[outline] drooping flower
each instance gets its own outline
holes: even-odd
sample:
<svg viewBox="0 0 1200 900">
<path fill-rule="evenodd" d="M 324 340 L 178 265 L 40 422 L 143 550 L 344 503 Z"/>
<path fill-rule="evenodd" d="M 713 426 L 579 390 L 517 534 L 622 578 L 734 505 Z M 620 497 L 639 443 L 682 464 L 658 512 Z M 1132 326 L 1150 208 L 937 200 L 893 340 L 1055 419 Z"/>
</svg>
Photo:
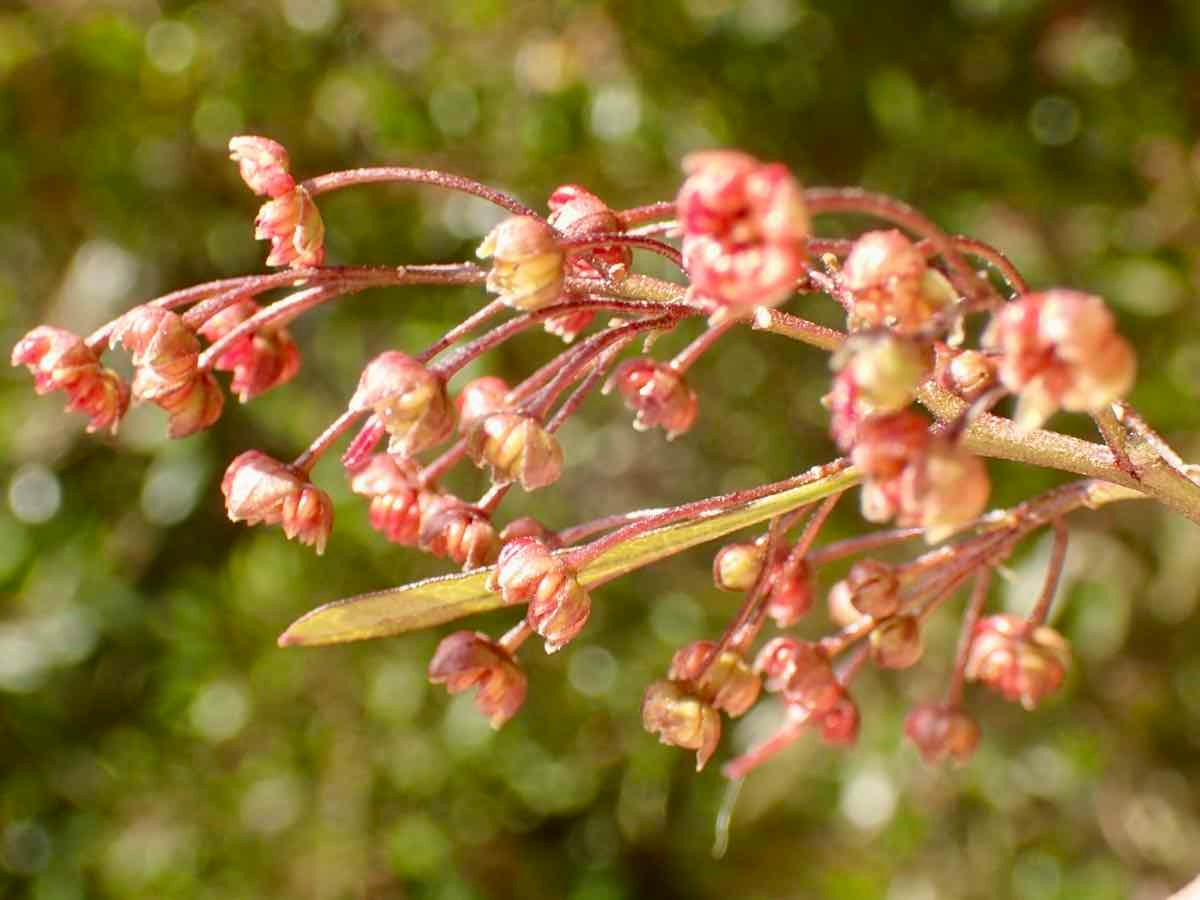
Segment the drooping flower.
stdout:
<svg viewBox="0 0 1200 900">
<path fill-rule="evenodd" d="M 109 337 L 110 348 L 121 345 L 130 352 L 135 371 L 132 387 L 133 397 L 138 400 L 152 400 L 179 391 L 196 377 L 198 360 L 201 348 L 198 338 L 177 313 L 156 306 L 144 305 L 132 309 L 117 320 Z"/>
<path fill-rule="evenodd" d="M 287 537 L 312 546 L 318 554 L 322 554 L 333 523 L 332 503 L 328 495 L 311 484 L 306 476 L 293 467 L 274 459 L 259 451 L 251 450 L 236 457 L 227 468 L 222 483 L 222 492 L 226 499 L 226 510 L 231 521 L 255 524 L 281 525 Z"/>
<path fill-rule="evenodd" d="M 398 351 L 387 351 L 374 358 L 363 370 L 358 386 L 349 403 L 350 411 L 371 411 L 375 420 L 391 437 L 389 452 L 407 457 L 441 443 L 453 433 L 455 420 L 454 408 L 447 394 L 444 379 L 413 358 Z M 369 421 L 363 429 L 370 429 L 376 424 Z"/>
<path fill-rule="evenodd" d="M 773 572 L 766 600 L 766 613 L 779 628 L 789 628 L 798 623 L 812 608 L 816 595 L 815 577 L 811 567 L 804 559 L 792 564 L 783 563 Z"/>
<path fill-rule="evenodd" d="M 466 383 L 455 399 L 455 405 L 458 415 L 458 431 L 465 436 L 485 417 L 494 413 L 510 411 L 511 407 L 508 401 L 509 385 L 497 376 L 483 376 Z"/>
<path fill-rule="evenodd" d="M 235 136 L 229 140 L 230 158 L 238 164 L 241 177 L 254 194 L 275 198 L 291 192 L 296 185 L 289 171 L 290 164 L 287 151 L 282 145 L 268 138 L 257 136 Z"/>
<path fill-rule="evenodd" d="M 717 710 L 722 710 L 732 717 L 738 717 L 751 708 L 758 698 L 761 687 L 759 679 L 740 654 L 727 649 L 717 653 L 717 644 L 712 641 L 702 640 L 691 643 L 676 651 L 667 676 L 673 681 L 686 684 L 690 691 Z"/>
<path fill-rule="evenodd" d="M 419 546 L 436 556 L 446 556 L 468 571 L 492 563 L 496 558 L 500 545 L 496 530 L 485 512 L 450 495 L 441 495 L 429 503 L 422 513 L 419 538 Z"/>
<path fill-rule="evenodd" d="M 800 186 L 781 163 L 765 164 L 748 155 L 736 151 L 719 150 L 692 154 L 683 161 L 687 177 L 676 199 L 677 213 L 683 232 L 682 250 L 685 267 L 696 293 L 735 314 L 759 305 L 775 306 L 791 294 L 804 271 L 804 250 L 811 229 Z"/>
<path fill-rule="evenodd" d="M 898 669 L 907 668 L 915 664 L 921 657 L 923 650 L 923 644 L 919 619 L 913 615 L 900 615 L 884 619 L 870 633 L 870 647 L 871 657 L 875 664 L 883 668 Z"/>
<path fill-rule="evenodd" d="M 14 346 L 11 361 L 13 366 L 25 365 L 34 378 L 34 389 L 39 395 L 62 389 L 68 400 L 67 410 L 82 412 L 89 417 L 88 432 L 94 432 L 106 428 L 115 433 L 130 400 L 130 389 L 115 372 L 102 366 L 97 355 L 81 337 L 56 327 L 42 325 L 32 330 Z"/>
<path fill-rule="evenodd" d="M 500 729 L 522 706 L 526 696 L 527 678 L 511 655 L 500 644 L 482 633 L 465 631 L 453 632 L 441 641 L 428 667 L 428 677 L 434 684 L 444 684 L 451 695 L 471 689 L 476 689 L 475 705 L 495 729 Z"/>
<path fill-rule="evenodd" d="M 682 685 L 670 680 L 661 680 L 653 683 L 647 688 L 642 705 L 643 726 L 648 732 L 658 735 L 661 743 L 697 752 L 697 771 L 701 771 L 719 744 L 721 733 L 721 718 L 716 709 L 688 691 Z"/>
<path fill-rule="evenodd" d="M 370 498 L 369 519 L 371 527 L 382 534 L 388 541 L 406 546 L 417 546 L 420 538 L 422 515 L 434 497 L 433 492 L 420 488 L 417 466 L 409 460 L 400 459 L 390 454 L 374 454 L 365 465 L 351 475 L 350 488 L 355 494 Z"/>
<path fill-rule="evenodd" d="M 999 614 L 982 619 L 975 628 L 965 670 L 967 680 L 980 682 L 1013 703 L 1018 701 L 1027 709 L 1033 709 L 1043 698 L 1056 691 L 1064 680 L 1071 658 L 1069 644 L 1056 630 L 1044 625 L 1032 625 L 1016 616 L 1008 614 Z"/>
<path fill-rule="evenodd" d="M 505 605 L 528 604 L 526 619 L 534 631 L 545 638 L 546 652 L 553 653 L 579 635 L 590 613 L 591 602 L 588 592 L 581 586 L 573 569 L 562 559 L 554 555 L 547 545 L 535 538 L 525 537 L 508 542 L 502 548 L 495 568 L 488 578 L 489 589 L 500 593 Z"/>
<path fill-rule="evenodd" d="M 922 251 L 897 229 L 866 232 L 856 240 L 842 267 L 841 280 L 853 297 L 852 328 L 889 328 L 901 334 L 913 334 L 926 325 L 934 314 L 954 300 L 954 293 L 940 273 L 929 267 Z"/>
<path fill-rule="evenodd" d="M 948 537 L 976 520 L 985 511 L 990 491 L 990 482 L 984 462 L 958 445 L 939 437 L 931 442 L 927 451 L 919 458 L 910 463 L 901 477 L 898 523 L 903 526 L 918 526 L 924 529 L 927 542 L 935 543 Z"/>
<path fill-rule="evenodd" d="M 488 290 L 509 306 L 524 311 L 536 310 L 554 303 L 561 295 L 564 279 L 565 257 L 553 228 L 533 216 L 514 216 L 503 221 L 489 233 L 477 251 L 478 258 L 494 260 L 485 285 Z"/>
<path fill-rule="evenodd" d="M 223 410 L 224 394 L 215 377 L 209 372 L 200 372 L 184 384 L 171 392 L 157 397 L 154 402 L 168 414 L 168 436 L 174 439 L 181 439 L 212 426 L 220 417 Z"/>
<path fill-rule="evenodd" d="M 1056 409 L 1085 412 L 1097 412 L 1123 396 L 1133 384 L 1137 369 L 1132 347 L 1115 331 L 1114 319 L 1101 298 L 1077 291 L 1060 289 L 1026 295 L 998 310 L 982 338 L 983 346 L 999 354 L 999 379 L 1002 385 L 1019 396 L 1015 420 L 1022 429 L 1038 428 Z"/>
<path fill-rule="evenodd" d="M 483 417 L 474 426 L 467 438 L 467 454 L 478 466 L 488 466 L 494 483 L 501 484 L 515 481 L 527 492 L 554 483 L 561 475 L 563 463 L 562 449 L 556 438 L 535 418 L 517 413 L 498 412 Z"/>
<path fill-rule="evenodd" d="M 759 653 L 754 664 L 754 671 L 764 676 L 766 690 L 773 692 L 781 692 L 788 703 L 801 707 L 813 715 L 822 715 L 834 707 L 843 693 L 843 689 L 832 669 L 828 656 L 817 644 L 788 637 L 777 637 L 768 642 Z"/>
<path fill-rule="evenodd" d="M 291 191 L 276 196 L 261 207 L 255 222 L 255 239 L 271 241 L 271 248 L 265 263 L 270 266 L 310 267 L 323 265 L 325 255 L 325 228 L 320 212 L 308 191 L 301 185 L 296 185 Z"/>
<path fill-rule="evenodd" d="M 681 374 L 669 365 L 646 357 L 626 360 L 614 372 L 606 386 L 606 392 L 615 386 L 628 408 L 635 412 L 634 428 L 641 431 L 661 426 L 669 441 L 689 430 L 695 421 L 698 409 L 698 399 Z"/>
<path fill-rule="evenodd" d="M 915 744 L 926 764 L 935 765 L 949 758 L 960 765 L 967 762 L 976 750 L 980 737 L 980 727 L 970 715 L 958 707 L 939 703 L 922 703 L 913 707 L 906 716 L 904 723 L 904 734 Z"/>
<path fill-rule="evenodd" d="M 232 372 L 231 391 L 244 403 L 266 391 L 290 381 L 300 369 L 300 352 L 284 328 L 268 327 L 244 334 L 214 360 L 213 367 L 219 371 Z M 260 307 L 249 299 L 239 301 L 211 317 L 198 329 L 200 334 L 211 342 L 217 341 L 260 311 Z"/>
</svg>

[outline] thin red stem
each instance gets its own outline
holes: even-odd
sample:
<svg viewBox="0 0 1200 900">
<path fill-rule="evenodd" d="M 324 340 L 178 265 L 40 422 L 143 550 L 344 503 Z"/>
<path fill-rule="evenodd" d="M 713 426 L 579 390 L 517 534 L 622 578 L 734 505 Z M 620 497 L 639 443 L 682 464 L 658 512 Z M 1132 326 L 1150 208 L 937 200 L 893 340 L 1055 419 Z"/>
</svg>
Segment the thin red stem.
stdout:
<svg viewBox="0 0 1200 900">
<path fill-rule="evenodd" d="M 1054 540 L 1044 583 L 1040 594 L 1028 618 L 1028 622 L 1033 626 L 1044 624 L 1056 594 L 1064 565 L 1068 546 L 1068 531 L 1062 519 L 1057 519 L 1053 522 Z"/>
<path fill-rule="evenodd" d="M 669 260 L 682 271 L 683 265 L 681 254 L 676 248 L 647 236 L 618 232 L 606 234 L 592 235 L 565 239 L 559 242 L 561 248 L 568 251 L 576 251 L 592 247 L 601 247 L 615 245 L 623 245 L 652 252 Z"/>
<path fill-rule="evenodd" d="M 292 464 L 293 468 L 307 474 L 324 453 L 345 433 L 352 428 L 360 416 L 365 412 L 361 410 L 347 410 L 331 423 Z"/>
<path fill-rule="evenodd" d="M 816 549 L 807 555 L 807 561 L 810 566 L 815 568 L 843 558 L 867 552 L 907 541 L 924 534 L 924 529 L 918 527 L 887 530 L 874 532 L 832 543 Z"/>
<path fill-rule="evenodd" d="M 983 567 L 976 572 L 976 579 L 963 618 L 952 672 L 946 695 L 946 705 L 956 707 L 961 703 L 965 676 L 965 669 L 976 627 L 987 601 L 992 572 L 991 568 Z"/>
<path fill-rule="evenodd" d="M 508 194 L 463 176 L 432 170 L 402 167 L 372 167 L 328 173 L 305 181 L 303 185 L 312 196 L 356 185 L 385 182 L 392 183 L 415 183 L 432 185 L 462 192 L 484 199 L 517 215 L 538 217 L 536 212 Z"/>
<path fill-rule="evenodd" d="M 623 226 L 627 228 L 633 225 L 649 222 L 675 215 L 676 209 L 676 203 L 672 200 L 658 202 L 617 212 L 616 216 Z"/>
<path fill-rule="evenodd" d="M 198 370 L 203 371 L 210 369 L 221 355 L 239 340 L 246 336 L 269 326 L 281 325 L 335 297 L 356 293 L 365 286 L 349 288 L 345 286 L 317 286 L 303 289 L 261 310 L 256 314 L 240 323 L 208 347 L 200 356 L 197 363 Z"/>
<path fill-rule="evenodd" d="M 717 340 L 736 324 L 736 320 L 728 320 L 710 326 L 686 347 L 673 358 L 669 364 L 672 369 L 681 374 L 685 373 L 703 354 L 715 344 Z"/>
</svg>

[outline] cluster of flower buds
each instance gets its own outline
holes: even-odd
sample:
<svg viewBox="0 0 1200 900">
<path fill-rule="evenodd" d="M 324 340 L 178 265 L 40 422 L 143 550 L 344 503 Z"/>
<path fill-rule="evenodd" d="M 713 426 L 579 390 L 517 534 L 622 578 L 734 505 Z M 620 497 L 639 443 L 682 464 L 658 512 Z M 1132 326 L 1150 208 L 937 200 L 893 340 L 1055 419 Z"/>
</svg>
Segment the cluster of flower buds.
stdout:
<svg viewBox="0 0 1200 900">
<path fill-rule="evenodd" d="M 786 167 L 777 163 L 765 164 L 746 154 L 725 150 L 694 153 L 683 160 L 687 177 L 676 198 L 677 214 L 683 233 L 682 249 L 684 264 L 695 293 L 733 316 L 756 306 L 775 306 L 789 297 L 805 271 L 806 245 L 811 228 L 801 189 Z"/>
<path fill-rule="evenodd" d="M 535 632 L 544 638 L 546 651 L 553 654 L 575 638 L 583 628 L 591 611 L 591 600 L 587 591 L 581 586 L 573 569 L 560 557 L 555 555 L 549 545 L 536 537 L 519 537 L 505 543 L 488 581 L 489 589 L 500 593 L 505 605 L 527 604 L 526 621 Z"/>
<path fill-rule="evenodd" d="M 1029 294 L 1005 306 L 995 315 L 983 337 L 983 345 L 998 355 L 1000 384 L 1019 396 L 1015 419 L 1019 427 L 1027 429 L 1038 427 L 1059 407 L 1070 411 L 1098 412 L 1123 396 L 1131 387 L 1137 370 L 1132 347 L 1115 331 L 1113 317 L 1099 297 L 1068 289 Z"/>
<path fill-rule="evenodd" d="M 230 390 L 244 403 L 266 391 L 290 381 L 300 369 L 300 352 L 284 328 L 267 327 L 240 334 L 213 362 L 213 368 L 218 371 L 226 371 L 232 374 Z M 211 342 L 216 342 L 232 332 L 260 311 L 260 307 L 253 301 L 246 299 L 232 304 L 214 315 L 198 328 L 199 334 Z"/>
<path fill-rule="evenodd" d="M 567 240 L 580 240 L 623 232 L 623 226 L 618 216 L 598 197 L 579 185 L 563 185 L 553 191 L 548 200 L 550 212 L 546 222 Z M 581 279 L 609 280 L 621 278 L 632 266 L 632 252 L 626 244 L 600 244 L 566 252 L 566 274 Z M 586 308 L 547 318 L 544 325 L 546 331 L 570 342 L 594 320 L 595 312 Z M 568 292 L 565 298 L 577 296 Z"/>
<path fill-rule="evenodd" d="M 840 283 L 853 300 L 850 312 L 852 329 L 886 328 L 900 335 L 917 334 L 927 327 L 934 316 L 950 306 L 956 299 L 953 288 L 941 273 L 930 267 L 923 251 L 899 231 L 894 229 L 866 232 L 855 241 L 842 266 Z"/>
<path fill-rule="evenodd" d="M 1069 645 L 1058 632 L 1048 626 L 1032 624 L 1011 614 L 998 614 L 983 619 L 976 625 L 965 669 L 967 680 L 979 682 L 1011 702 L 1019 702 L 1027 709 L 1034 709 L 1040 701 L 1059 689 L 1070 666 L 1071 657 Z"/>
<path fill-rule="evenodd" d="M 524 703 L 527 690 L 527 678 L 513 657 L 503 646 L 481 633 L 463 630 L 452 633 L 441 641 L 428 667 L 428 676 L 431 682 L 445 685 L 451 695 L 475 688 L 475 705 L 488 720 L 493 728 L 498 729 L 514 715 Z"/>
<path fill-rule="evenodd" d="M 232 521 L 253 524 L 281 525 L 288 538 L 313 547 L 318 554 L 322 554 L 333 523 L 332 502 L 327 494 L 312 485 L 305 474 L 258 451 L 251 450 L 236 457 L 227 468 L 221 486 L 226 502 L 227 514 Z"/>
<path fill-rule="evenodd" d="M 710 641 L 696 641 L 680 649 L 674 656 L 666 679 L 655 682 L 647 690 L 643 698 L 642 713 L 644 728 L 659 736 L 661 743 L 697 751 L 697 771 L 702 769 L 718 745 L 722 731 L 720 711 L 735 719 L 748 711 L 758 698 L 762 684 L 741 655 Z"/>
<path fill-rule="evenodd" d="M 98 356 L 81 337 L 59 328 L 43 325 L 34 329 L 15 345 L 11 358 L 12 366 L 25 365 L 33 376 L 37 394 L 45 394 L 61 389 L 68 398 L 67 411 L 83 413 L 89 417 L 88 432 L 110 429 L 114 434 L 129 404 L 130 389 L 115 372 L 102 366 Z"/>
<path fill-rule="evenodd" d="M 758 654 L 753 670 L 763 676 L 766 690 L 781 695 L 794 717 L 820 728 L 823 739 L 832 744 L 852 744 L 857 736 L 860 718 L 857 708 L 834 671 L 827 653 L 819 644 L 802 641 L 789 637 L 777 637 L 767 642 Z"/>
<path fill-rule="evenodd" d="M 212 373 L 197 368 L 201 347 L 198 338 L 178 314 L 156 306 L 144 305 L 134 309 L 117 320 L 109 338 L 110 348 L 122 344 L 130 353 L 135 369 L 132 385 L 132 397 L 138 401 L 151 401 L 168 413 L 168 434 L 174 438 L 182 438 L 212 425 L 220 416 L 225 398 Z"/>
<path fill-rule="evenodd" d="M 256 194 L 270 198 L 260 209 L 255 221 L 255 239 L 270 241 L 271 247 L 266 263 L 271 266 L 309 267 L 322 265 L 325 253 L 324 241 L 325 229 L 320 213 L 309 192 L 303 185 L 296 184 L 289 171 L 289 159 L 285 148 L 272 140 L 255 136 L 240 136 L 231 139 L 229 146 L 231 159 L 238 163 L 240 173 L 249 188 Z"/>
</svg>

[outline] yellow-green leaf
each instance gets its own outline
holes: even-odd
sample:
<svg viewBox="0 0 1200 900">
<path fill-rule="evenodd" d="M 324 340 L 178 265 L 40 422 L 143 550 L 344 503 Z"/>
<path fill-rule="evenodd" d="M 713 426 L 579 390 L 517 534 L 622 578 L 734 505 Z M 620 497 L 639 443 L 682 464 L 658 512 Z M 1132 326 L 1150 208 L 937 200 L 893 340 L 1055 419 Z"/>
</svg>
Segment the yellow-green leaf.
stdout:
<svg viewBox="0 0 1200 900">
<path fill-rule="evenodd" d="M 278 639 L 281 646 L 299 645 L 312 646 L 384 637 L 429 627 L 502 606 L 499 595 L 486 589 L 488 569 L 474 572 L 448 575 L 336 601 L 310 611 L 291 625 Z M 656 528 L 621 543 L 600 554 L 580 570 L 577 577 L 585 587 L 596 585 L 677 553 L 769 519 L 853 486 L 859 479 L 858 473 L 848 468 L 754 500 L 733 509 L 708 514 Z"/>
</svg>

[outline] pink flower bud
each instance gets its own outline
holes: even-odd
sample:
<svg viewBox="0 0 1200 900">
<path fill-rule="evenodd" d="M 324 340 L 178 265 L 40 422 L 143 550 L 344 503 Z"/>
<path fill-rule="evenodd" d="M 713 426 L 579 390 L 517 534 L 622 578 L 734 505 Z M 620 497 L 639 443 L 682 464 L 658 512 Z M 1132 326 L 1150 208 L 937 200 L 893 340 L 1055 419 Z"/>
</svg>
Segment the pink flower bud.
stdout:
<svg viewBox="0 0 1200 900">
<path fill-rule="evenodd" d="M 601 199 L 578 185 L 565 185 L 556 189 L 549 198 L 550 214 L 546 222 L 566 238 L 585 238 L 590 236 L 620 233 L 623 229 L 619 218 Z M 619 244 L 590 247 L 569 253 L 567 262 L 568 270 L 577 277 L 602 277 L 605 273 L 597 270 L 595 263 L 599 263 L 605 270 L 628 269 L 632 261 L 632 252 L 628 246 Z"/>
<path fill-rule="evenodd" d="M 835 583 L 828 592 L 826 600 L 829 617 L 832 623 L 839 628 L 844 628 L 854 624 L 865 616 L 854 606 L 852 600 L 852 590 L 845 579 Z"/>
<path fill-rule="evenodd" d="M 820 729 L 822 739 L 828 744 L 835 746 L 851 746 L 857 741 L 860 725 L 860 715 L 857 705 L 849 695 L 843 692 L 832 707 L 819 718 L 816 723 Z"/>
<path fill-rule="evenodd" d="M 732 717 L 738 717 L 751 708 L 758 698 L 761 686 L 759 679 L 739 654 L 726 650 L 713 657 L 717 644 L 711 641 L 696 641 L 680 649 L 673 658 L 668 676 L 672 681 L 685 683 L 690 691 L 715 709 L 724 711 Z"/>
<path fill-rule="evenodd" d="M 1101 298 L 1076 291 L 1056 290 L 1025 295 L 999 310 L 983 336 L 984 347 L 999 354 L 999 378 L 1004 387 L 1020 396 L 1015 418 L 1019 427 L 1026 429 L 1037 427 L 1059 407 L 1072 411 L 1095 412 L 1123 397 L 1133 383 L 1137 366 L 1131 346 L 1115 332 L 1114 321 Z"/>
<path fill-rule="evenodd" d="M 370 498 L 369 519 L 372 528 L 383 534 L 388 541 L 406 546 L 418 546 L 423 512 L 431 500 L 434 494 L 419 487 L 417 467 L 410 460 L 400 460 L 388 454 L 375 454 L 365 466 L 354 473 L 350 481 L 351 490 L 356 494 Z"/>
<path fill-rule="evenodd" d="M 554 483 L 561 476 L 563 461 L 562 451 L 557 439 L 534 418 L 520 414 L 499 412 L 486 416 L 477 423 L 467 438 L 467 454 L 479 467 L 488 466 L 494 483 L 501 484 L 516 481 L 527 492 Z"/>
<path fill-rule="evenodd" d="M 939 352 L 937 367 L 937 380 L 942 386 L 968 401 L 975 401 L 994 386 L 997 380 L 997 364 L 994 359 L 977 350 L 965 350 L 958 352 Z"/>
<path fill-rule="evenodd" d="M 928 419 L 909 409 L 892 414 L 867 417 L 858 423 L 851 453 L 852 462 L 871 480 L 886 480 L 898 477 L 907 466 L 924 455 L 930 442 Z"/>
<path fill-rule="evenodd" d="M 788 569 L 782 566 L 773 575 L 766 603 L 766 612 L 779 628 L 788 628 L 798 623 L 811 609 L 815 600 L 816 590 L 814 575 L 810 566 L 802 560 L 798 564 Z"/>
<path fill-rule="evenodd" d="M 213 361 L 215 370 L 232 372 L 231 391 L 244 403 L 263 392 L 290 381 L 300 369 L 300 353 L 285 329 L 268 327 L 261 330 L 244 335 Z M 259 311 L 258 305 L 251 300 L 243 300 L 228 307 L 210 318 L 198 330 L 208 341 L 216 342 Z"/>
<path fill-rule="evenodd" d="M 916 746 L 927 764 L 935 765 L 949 758 L 960 765 L 966 763 L 975 752 L 980 738 L 980 730 L 976 721 L 967 713 L 956 707 L 935 703 L 922 703 L 913 707 L 905 718 L 904 733 Z"/>
<path fill-rule="evenodd" d="M 925 538 L 930 543 L 936 543 L 977 520 L 985 511 L 990 491 L 990 483 L 985 462 L 953 443 L 939 437 L 932 442 L 927 453 L 908 467 L 901 480 L 900 521 L 902 525 L 918 525 L 925 529 Z"/>
<path fill-rule="evenodd" d="M 900 615 L 883 621 L 870 633 L 870 650 L 873 661 L 882 668 L 899 669 L 907 668 L 915 664 L 921 657 L 923 650 L 920 622 L 914 615 Z"/>
<path fill-rule="evenodd" d="M 407 457 L 440 444 L 454 432 L 454 410 L 447 394 L 444 380 L 411 357 L 398 351 L 387 351 L 374 358 L 364 369 L 357 388 L 349 403 L 351 411 L 372 411 L 391 437 L 389 452 Z"/>
<path fill-rule="evenodd" d="M 489 564 L 495 560 L 500 546 L 496 530 L 485 512 L 452 496 L 444 495 L 423 509 L 420 528 L 419 543 L 422 548 L 436 556 L 446 556 L 468 571 Z"/>
<path fill-rule="evenodd" d="M 526 677 L 513 658 L 502 646 L 481 633 L 459 630 L 441 641 L 429 665 L 428 676 L 431 682 L 445 685 L 449 693 L 456 694 L 472 688 L 476 689 L 475 705 L 497 730 L 517 712 L 525 700 L 527 687 Z"/>
<path fill-rule="evenodd" d="M 501 543 L 505 544 L 520 538 L 534 538 L 544 544 L 551 549 L 558 549 L 561 545 L 558 535 L 547 528 L 535 518 L 528 516 L 524 516 L 513 520 L 506 525 L 500 534 Z"/>
<path fill-rule="evenodd" d="M 286 148 L 274 141 L 260 136 L 235 136 L 229 141 L 230 158 L 238 164 L 242 179 L 255 194 L 272 197 L 278 197 L 293 190 L 295 183 L 289 172 L 289 160 Z"/>
<path fill-rule="evenodd" d="M 765 686 L 768 691 L 783 693 L 786 701 L 818 716 L 831 710 L 844 692 L 833 671 L 826 653 L 816 644 L 785 637 L 771 639 L 761 650 L 754 664 L 754 671 L 765 676 Z"/>
<path fill-rule="evenodd" d="M 1056 630 L 1044 625 L 1034 626 L 1013 615 L 1001 614 L 984 618 L 976 625 L 965 669 L 966 679 L 980 682 L 1011 702 L 1019 701 L 1026 709 L 1032 709 L 1046 696 L 1056 691 L 1062 684 L 1071 659 L 1069 645 Z"/>
<path fill-rule="evenodd" d="M 634 428 L 643 431 L 658 426 L 662 427 L 669 441 L 690 429 L 696 418 L 698 407 L 697 397 L 687 384 L 683 376 L 669 365 L 647 358 L 626 360 L 616 370 L 609 381 L 606 391 L 615 386 L 629 409 L 635 412 Z"/>
<path fill-rule="evenodd" d="M 917 331 L 926 324 L 935 310 L 923 292 L 923 283 L 928 267 L 923 253 L 898 230 L 866 232 L 857 239 L 842 268 L 842 282 L 854 297 L 853 317 L 859 327 L 889 327 L 903 334 Z"/>
<path fill-rule="evenodd" d="M 461 434 L 467 435 L 478 422 L 492 413 L 511 411 L 511 405 L 508 401 L 509 385 L 503 380 L 494 376 L 483 376 L 466 383 L 455 400 L 458 417 L 458 426 Z"/>
<path fill-rule="evenodd" d="M 553 304 L 561 295 L 564 279 L 564 255 L 553 228 L 533 216 L 514 216 L 502 222 L 491 231 L 477 251 L 478 258 L 493 258 L 493 266 L 487 277 L 486 288 L 508 305 L 523 311 L 531 311 Z"/>
<path fill-rule="evenodd" d="M 110 348 L 121 344 L 129 351 L 136 370 L 132 386 L 133 396 L 139 400 L 152 400 L 178 391 L 193 381 L 196 375 L 200 346 L 199 340 L 178 314 L 158 307 L 144 305 L 133 309 L 117 320 L 109 338 Z"/>
<path fill-rule="evenodd" d="M 249 525 L 266 524 L 281 524 L 288 538 L 313 546 L 321 554 L 332 527 L 332 505 L 328 496 L 310 484 L 305 476 L 289 465 L 279 462 L 258 451 L 242 453 L 229 464 L 222 482 L 228 517 L 235 522 L 245 522 Z"/>
<path fill-rule="evenodd" d="M 648 732 L 659 735 L 660 743 L 697 751 L 697 772 L 702 769 L 717 747 L 721 734 L 721 717 L 715 709 L 689 693 L 681 686 L 669 680 L 661 680 L 650 685 L 645 693 L 642 705 L 642 718 L 644 727 Z"/>
<path fill-rule="evenodd" d="M 545 320 L 543 325 L 545 332 L 558 336 L 566 343 L 571 342 L 592 323 L 596 314 L 592 309 L 578 309 L 550 317 Z"/>
<path fill-rule="evenodd" d="M 220 417 L 224 402 L 224 394 L 215 377 L 209 371 L 197 374 L 189 381 L 169 393 L 156 397 L 154 402 L 168 414 L 168 436 L 174 439 L 184 438 L 212 426 Z"/>
<path fill-rule="evenodd" d="M 56 390 L 63 390 L 68 400 L 67 410 L 85 413 L 89 417 L 88 432 L 109 428 L 114 434 L 128 406 L 130 393 L 122 379 L 114 372 L 101 366 L 98 355 L 88 347 L 83 339 L 62 329 L 49 326 L 39 326 L 31 331 L 14 346 L 11 359 L 13 366 L 25 365 L 34 378 L 35 391 L 40 395 Z"/>
<path fill-rule="evenodd" d="M 765 562 L 765 547 L 757 543 L 746 542 L 728 544 L 720 549 L 714 557 L 713 566 L 713 581 L 719 589 L 734 592 L 744 592 L 753 587 L 759 577 Z"/>
<path fill-rule="evenodd" d="M 564 646 L 582 630 L 590 612 L 590 596 L 579 583 L 573 569 L 560 558 L 555 556 L 546 545 L 534 538 L 519 538 L 504 545 L 500 552 L 496 567 L 488 577 L 489 590 L 498 591 L 506 605 L 528 603 L 527 620 L 532 628 L 546 640 L 546 652 L 552 653 Z"/>
<path fill-rule="evenodd" d="M 298 184 L 291 191 L 277 196 L 262 206 L 256 219 L 255 239 L 271 241 L 271 249 L 265 264 L 272 266 L 309 267 L 322 265 L 325 255 L 324 239 L 325 229 L 319 210 L 306 189 Z"/>
<path fill-rule="evenodd" d="M 764 164 L 748 155 L 732 151 L 710 151 L 688 155 L 683 164 L 688 175 L 677 197 L 677 212 L 684 234 L 682 250 L 685 266 L 695 290 L 703 296 L 735 311 L 758 305 L 775 306 L 791 294 L 804 270 L 804 248 L 811 228 L 800 187 L 782 164 Z"/>
</svg>

